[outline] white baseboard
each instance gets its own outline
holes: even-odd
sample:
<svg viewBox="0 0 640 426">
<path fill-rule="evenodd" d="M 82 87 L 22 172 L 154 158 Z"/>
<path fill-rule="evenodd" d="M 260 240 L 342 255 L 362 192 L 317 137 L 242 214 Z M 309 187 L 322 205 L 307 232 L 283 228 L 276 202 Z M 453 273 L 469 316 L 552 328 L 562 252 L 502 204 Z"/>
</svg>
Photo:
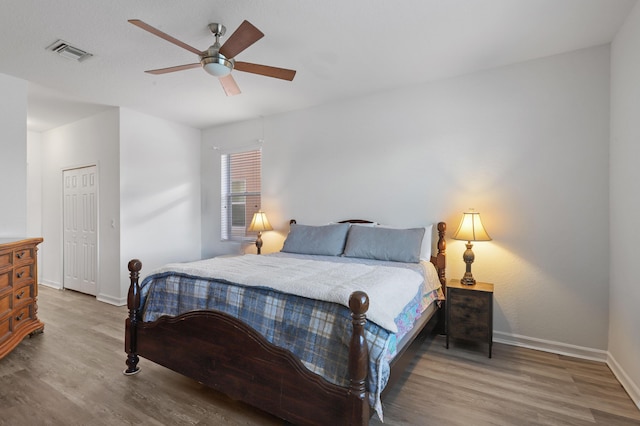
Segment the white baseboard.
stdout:
<svg viewBox="0 0 640 426">
<path fill-rule="evenodd" d="M 102 294 L 98 294 L 96 297 L 96 300 L 117 306 L 122 306 L 127 304 L 127 298 L 115 298 L 111 296 Z M 63 287 L 61 283 L 51 281 L 43 280 L 38 284 L 48 287 L 60 290 L 63 290 Z"/>
<path fill-rule="evenodd" d="M 103 294 L 99 294 L 95 297 L 98 301 L 106 303 L 117 306 L 122 306 L 127 304 L 127 298 L 115 298 L 111 296 Z"/>
<path fill-rule="evenodd" d="M 40 280 L 39 284 L 48 287 L 60 290 L 64 289 L 63 288 L 61 284 L 56 282 L 45 280 Z"/>
<path fill-rule="evenodd" d="M 494 331 L 494 336 L 493 341 L 495 342 L 537 350 L 584 359 L 593 361 L 606 362 L 608 357 L 606 351 L 563 343 L 519 335 Z"/>
<path fill-rule="evenodd" d="M 628 394 L 637 407 L 640 409 L 640 389 L 626 373 L 622 367 L 618 363 L 610 352 L 607 352 L 607 364 L 611 370 Z"/>
</svg>

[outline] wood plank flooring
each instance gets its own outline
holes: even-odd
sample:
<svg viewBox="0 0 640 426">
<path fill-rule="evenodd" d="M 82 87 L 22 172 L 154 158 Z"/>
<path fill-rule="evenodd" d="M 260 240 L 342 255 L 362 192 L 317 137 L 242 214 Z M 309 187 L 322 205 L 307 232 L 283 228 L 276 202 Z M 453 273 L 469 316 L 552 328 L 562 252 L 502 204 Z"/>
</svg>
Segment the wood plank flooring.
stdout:
<svg viewBox="0 0 640 426">
<path fill-rule="evenodd" d="M 125 360 L 123 337 L 127 309 L 98 302 L 92 297 L 70 291 L 60 291 L 40 286 L 39 316 L 45 324 L 45 333 L 24 340 L 14 351 L 0 361 L 0 425 L 283 425 L 282 421 L 245 405 L 234 401 L 195 382 L 141 358 L 142 373 L 131 377 L 124 376 Z M 486 358 L 486 347 L 464 346 L 458 343 L 446 351 L 442 336 L 423 344 L 422 354 L 412 364 L 405 376 L 384 399 L 385 415 L 384 424 L 374 417 L 372 425 L 598 425 L 640 425 L 640 413 L 605 364 L 494 343 L 493 359 Z"/>
</svg>

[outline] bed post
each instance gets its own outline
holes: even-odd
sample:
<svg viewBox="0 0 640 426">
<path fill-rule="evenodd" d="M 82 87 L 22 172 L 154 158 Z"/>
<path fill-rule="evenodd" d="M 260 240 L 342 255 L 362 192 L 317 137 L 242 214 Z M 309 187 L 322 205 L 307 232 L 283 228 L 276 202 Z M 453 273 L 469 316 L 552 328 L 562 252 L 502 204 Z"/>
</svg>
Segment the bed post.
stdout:
<svg viewBox="0 0 640 426">
<path fill-rule="evenodd" d="M 142 267 L 141 262 L 137 259 L 133 259 L 128 264 L 128 269 L 130 272 L 130 285 L 128 293 L 127 304 L 129 311 L 129 316 L 126 320 L 125 349 L 127 356 L 126 364 L 128 368 L 124 372 L 125 375 L 133 375 L 138 373 L 140 369 L 137 365 L 139 361 L 137 353 L 137 329 L 140 313 L 140 300 L 139 273 Z"/>
<path fill-rule="evenodd" d="M 439 222 L 437 226 L 438 232 L 437 252 L 436 261 L 436 266 L 438 273 L 439 278 L 444 292 L 446 297 L 446 278 L 445 274 L 446 268 L 446 240 L 445 242 L 446 222 Z"/>
<path fill-rule="evenodd" d="M 446 226 L 446 222 L 439 222 L 437 225 L 438 232 L 437 253 L 434 264 L 435 264 L 442 287 L 442 294 L 446 300 L 447 294 L 446 267 L 446 243 L 445 238 Z M 446 327 L 445 323 L 446 319 L 445 311 L 446 305 L 442 300 L 440 306 L 441 308 L 438 312 L 438 324 L 435 329 L 435 332 L 439 334 L 446 334 Z"/>
<path fill-rule="evenodd" d="M 349 303 L 352 319 L 353 330 L 349 350 L 349 362 L 348 367 L 350 383 L 349 386 L 350 417 L 348 425 L 364 425 L 368 423 L 370 417 L 369 412 L 369 407 L 368 394 L 366 390 L 366 381 L 368 369 L 368 347 L 364 331 L 364 327 L 366 323 L 366 313 L 369 307 L 369 299 L 367 294 L 361 291 L 356 291 L 350 295 Z"/>
</svg>

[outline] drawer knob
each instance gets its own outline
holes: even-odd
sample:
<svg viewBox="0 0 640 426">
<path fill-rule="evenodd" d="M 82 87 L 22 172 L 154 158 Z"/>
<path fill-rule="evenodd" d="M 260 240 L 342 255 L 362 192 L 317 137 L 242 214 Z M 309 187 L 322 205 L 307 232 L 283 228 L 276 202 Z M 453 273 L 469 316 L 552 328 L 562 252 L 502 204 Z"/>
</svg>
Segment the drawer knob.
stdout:
<svg viewBox="0 0 640 426">
<path fill-rule="evenodd" d="M 19 271 L 21 272 L 17 272 L 16 276 L 18 277 L 16 278 L 20 278 L 24 275 L 24 271 Z"/>
<path fill-rule="evenodd" d="M 20 299 L 24 296 L 25 292 L 23 289 L 19 294 L 16 295 L 16 299 Z"/>
<path fill-rule="evenodd" d="M 22 259 L 23 255 L 24 257 L 25 251 L 23 251 L 19 253 L 16 253 L 16 257 L 19 259 Z"/>
<path fill-rule="evenodd" d="M 24 316 L 24 312 L 22 312 L 16 317 L 16 321 L 20 321 L 23 317 Z"/>
</svg>

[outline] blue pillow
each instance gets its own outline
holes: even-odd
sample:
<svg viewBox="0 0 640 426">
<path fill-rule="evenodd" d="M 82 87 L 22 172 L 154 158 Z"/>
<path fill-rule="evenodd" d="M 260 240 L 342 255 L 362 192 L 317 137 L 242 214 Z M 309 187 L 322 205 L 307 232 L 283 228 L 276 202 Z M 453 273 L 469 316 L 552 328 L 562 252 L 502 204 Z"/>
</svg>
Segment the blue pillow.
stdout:
<svg viewBox="0 0 640 426">
<path fill-rule="evenodd" d="M 333 224 L 321 226 L 315 226 L 292 224 L 288 235 L 281 251 L 283 252 L 315 255 L 340 256 L 343 252 L 347 235 L 349 228 L 349 224 Z"/>
<path fill-rule="evenodd" d="M 419 263 L 422 243 L 425 232 L 425 228 L 400 229 L 377 227 L 357 227 L 353 226 L 349 231 L 344 253 L 344 257 L 352 257 L 410 263 Z"/>
</svg>

